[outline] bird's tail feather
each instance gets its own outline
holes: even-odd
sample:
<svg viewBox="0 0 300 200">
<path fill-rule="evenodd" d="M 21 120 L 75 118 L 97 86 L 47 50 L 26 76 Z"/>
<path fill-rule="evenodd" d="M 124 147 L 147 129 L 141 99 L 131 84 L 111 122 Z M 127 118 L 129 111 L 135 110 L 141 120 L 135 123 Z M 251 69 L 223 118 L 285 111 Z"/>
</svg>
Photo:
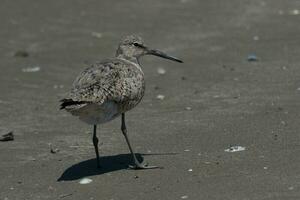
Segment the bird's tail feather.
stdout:
<svg viewBox="0 0 300 200">
<path fill-rule="evenodd" d="M 60 109 L 64 109 L 69 106 L 76 105 L 85 104 L 88 102 L 84 101 L 75 101 L 71 99 L 63 99 L 59 101 L 63 103 L 60 104 Z"/>
</svg>

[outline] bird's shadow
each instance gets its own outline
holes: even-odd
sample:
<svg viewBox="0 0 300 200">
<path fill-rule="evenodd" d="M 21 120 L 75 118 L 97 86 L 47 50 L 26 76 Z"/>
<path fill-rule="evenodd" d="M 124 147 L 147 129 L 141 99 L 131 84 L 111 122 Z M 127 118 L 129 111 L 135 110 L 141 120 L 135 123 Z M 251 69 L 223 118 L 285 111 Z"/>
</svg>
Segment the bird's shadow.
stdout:
<svg viewBox="0 0 300 200">
<path fill-rule="evenodd" d="M 80 179 L 84 177 L 96 175 L 99 175 L 107 173 L 124 169 L 128 169 L 128 166 L 133 164 L 131 154 L 119 154 L 117 155 L 116 155 L 100 157 L 100 163 L 101 167 L 97 169 L 97 163 L 96 159 L 89 159 L 73 165 L 65 170 L 61 176 L 59 177 L 57 181 L 70 181 Z M 140 154 L 136 154 L 137 159 L 141 162 L 144 160 L 142 155 Z"/>
</svg>

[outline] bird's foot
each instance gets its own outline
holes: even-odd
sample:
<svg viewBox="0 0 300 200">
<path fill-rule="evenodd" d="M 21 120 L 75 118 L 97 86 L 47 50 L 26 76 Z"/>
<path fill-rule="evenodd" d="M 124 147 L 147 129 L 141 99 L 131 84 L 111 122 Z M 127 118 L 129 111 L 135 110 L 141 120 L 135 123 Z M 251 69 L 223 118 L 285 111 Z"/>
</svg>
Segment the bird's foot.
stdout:
<svg viewBox="0 0 300 200">
<path fill-rule="evenodd" d="M 147 164 L 136 163 L 135 165 L 129 165 L 129 169 L 139 170 L 146 169 L 163 169 L 163 167 L 155 166 L 150 166 Z"/>
</svg>

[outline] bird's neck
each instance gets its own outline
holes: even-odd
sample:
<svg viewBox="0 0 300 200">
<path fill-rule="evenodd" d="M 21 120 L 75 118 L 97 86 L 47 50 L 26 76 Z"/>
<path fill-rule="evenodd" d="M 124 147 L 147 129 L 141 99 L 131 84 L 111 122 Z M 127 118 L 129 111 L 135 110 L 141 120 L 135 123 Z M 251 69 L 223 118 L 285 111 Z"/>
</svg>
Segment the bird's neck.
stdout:
<svg viewBox="0 0 300 200">
<path fill-rule="evenodd" d="M 130 62 L 134 63 L 138 65 L 140 65 L 139 62 L 139 60 L 135 57 L 129 57 L 123 54 L 119 54 L 118 56 L 117 54 L 117 58 L 118 58 L 129 61 Z"/>
<path fill-rule="evenodd" d="M 118 59 L 122 60 L 126 62 L 132 66 L 135 66 L 143 75 L 143 72 L 139 63 L 139 60 L 137 58 L 133 59 L 128 59 L 121 56 L 117 56 L 117 60 Z"/>
</svg>

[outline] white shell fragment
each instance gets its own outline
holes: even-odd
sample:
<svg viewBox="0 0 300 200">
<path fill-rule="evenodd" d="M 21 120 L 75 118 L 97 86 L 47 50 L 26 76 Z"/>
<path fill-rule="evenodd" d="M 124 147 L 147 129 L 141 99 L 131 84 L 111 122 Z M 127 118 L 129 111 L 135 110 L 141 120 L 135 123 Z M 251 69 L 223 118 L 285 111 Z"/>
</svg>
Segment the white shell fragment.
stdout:
<svg viewBox="0 0 300 200">
<path fill-rule="evenodd" d="M 188 169 L 189 172 L 192 172 L 194 170 L 192 169 Z"/>
<path fill-rule="evenodd" d="M 165 98 L 165 96 L 160 94 L 159 95 L 158 94 L 156 98 L 160 100 L 164 100 Z"/>
<path fill-rule="evenodd" d="M 231 153 L 236 152 L 243 151 L 247 148 L 240 146 L 231 146 L 230 148 L 223 150 L 226 152 L 230 152 Z"/>
<path fill-rule="evenodd" d="M 23 68 L 22 71 L 25 72 L 36 72 L 40 71 L 40 67 L 39 66 L 35 66 L 33 67 Z"/>
<path fill-rule="evenodd" d="M 288 187 L 288 190 L 294 190 L 294 188 L 295 187 L 292 186 Z"/>
<path fill-rule="evenodd" d="M 287 70 L 287 67 L 286 66 L 282 66 L 283 71 L 284 70 Z"/>
<path fill-rule="evenodd" d="M 98 38 L 102 38 L 103 34 L 102 36 L 102 33 L 97 32 L 93 32 L 90 34 L 94 37 Z"/>
<path fill-rule="evenodd" d="M 53 88 L 56 89 L 60 88 L 60 89 L 64 88 L 64 85 L 54 85 Z"/>
<path fill-rule="evenodd" d="M 181 195 L 181 199 L 188 199 L 188 196 L 186 195 L 182 196 Z"/>
<path fill-rule="evenodd" d="M 300 14 L 299 10 L 295 9 L 296 10 L 293 10 L 289 13 L 292 15 L 299 15 Z"/>
<path fill-rule="evenodd" d="M 157 69 L 157 73 L 161 75 L 163 75 L 167 72 L 166 71 L 165 69 L 160 67 L 160 68 Z"/>
<path fill-rule="evenodd" d="M 254 36 L 253 39 L 254 41 L 258 41 L 259 40 L 259 36 Z"/>
<path fill-rule="evenodd" d="M 188 106 L 184 109 L 186 109 L 188 111 L 192 110 L 192 108 Z"/>
<path fill-rule="evenodd" d="M 84 178 L 80 180 L 79 183 L 82 184 L 88 184 L 92 182 L 93 180 L 88 178 Z"/>
</svg>

